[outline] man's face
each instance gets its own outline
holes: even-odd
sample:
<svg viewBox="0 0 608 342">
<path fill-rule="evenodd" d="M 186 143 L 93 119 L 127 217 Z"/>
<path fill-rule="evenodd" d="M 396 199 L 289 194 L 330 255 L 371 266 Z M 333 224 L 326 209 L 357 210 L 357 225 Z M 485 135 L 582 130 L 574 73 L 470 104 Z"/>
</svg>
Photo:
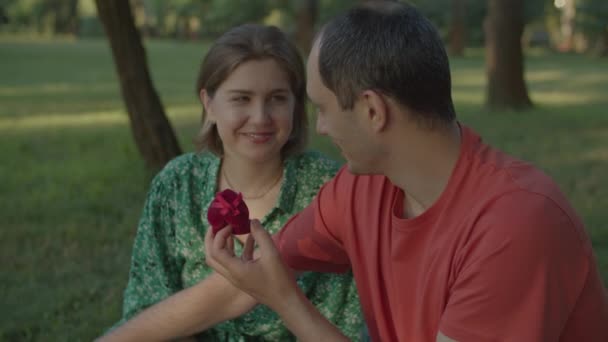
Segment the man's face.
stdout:
<svg viewBox="0 0 608 342">
<path fill-rule="evenodd" d="M 373 166 L 371 146 L 368 132 L 365 128 L 364 114 L 357 102 L 352 110 L 343 110 L 340 105 L 335 94 L 323 84 L 318 66 L 319 50 L 319 39 L 312 48 L 307 65 L 307 92 L 310 99 L 317 109 L 317 116 L 316 129 L 319 134 L 329 136 L 333 142 L 340 150 L 347 163 L 349 169 L 352 173 L 359 174 L 371 173 Z"/>
</svg>

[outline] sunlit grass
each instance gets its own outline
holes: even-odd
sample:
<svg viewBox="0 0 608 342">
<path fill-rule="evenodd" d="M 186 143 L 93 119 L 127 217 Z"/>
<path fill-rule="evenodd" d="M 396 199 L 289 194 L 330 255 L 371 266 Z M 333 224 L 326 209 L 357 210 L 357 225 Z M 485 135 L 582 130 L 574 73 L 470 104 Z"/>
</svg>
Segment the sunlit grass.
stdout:
<svg viewBox="0 0 608 342">
<path fill-rule="evenodd" d="M 92 128 L 111 125 L 120 125 L 124 126 L 128 124 L 128 115 L 121 110 L 108 110 L 110 111 L 86 112 L 75 115 L 48 114 L 23 116 L 15 118 L 0 118 L 0 129 L 24 131 L 24 130 L 41 129 L 74 128 Z M 173 106 L 167 108 L 167 115 L 173 123 L 186 121 L 190 122 L 193 117 L 199 114 L 200 110 L 198 106 Z"/>
<path fill-rule="evenodd" d="M 2 226 L 0 239 L 0 340 L 90 340 L 118 319 L 123 288 L 126 281 L 133 236 L 150 178 L 133 142 L 110 54 L 105 41 L 16 42 L 0 40 L 0 190 Z M 454 92 L 457 110 L 462 121 L 478 130 L 486 140 L 513 154 L 537 164 L 558 182 L 584 220 L 601 263 L 602 276 L 608 282 L 608 117 L 608 84 L 608 61 L 578 56 L 559 56 L 536 51 L 526 62 L 526 77 L 535 109 L 522 113 L 491 113 L 484 110 L 485 78 L 482 54 L 475 50 L 467 57 L 452 60 Z M 146 44 L 154 81 L 185 151 L 193 150 L 191 140 L 200 126 L 200 109 L 194 90 L 194 83 L 205 45 L 165 41 Z M 339 159 L 339 155 L 327 138 L 314 137 L 311 145 Z"/>
</svg>

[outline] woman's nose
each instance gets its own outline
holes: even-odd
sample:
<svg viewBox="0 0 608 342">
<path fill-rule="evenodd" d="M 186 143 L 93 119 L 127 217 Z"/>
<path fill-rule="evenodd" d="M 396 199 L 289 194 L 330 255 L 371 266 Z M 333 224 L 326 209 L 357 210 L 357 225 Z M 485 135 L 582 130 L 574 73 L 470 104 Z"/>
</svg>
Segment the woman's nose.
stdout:
<svg viewBox="0 0 608 342">
<path fill-rule="evenodd" d="M 252 117 L 253 121 L 257 123 L 267 123 L 271 121 L 271 112 L 272 110 L 270 105 L 262 102 L 255 105 L 253 110 Z"/>
</svg>

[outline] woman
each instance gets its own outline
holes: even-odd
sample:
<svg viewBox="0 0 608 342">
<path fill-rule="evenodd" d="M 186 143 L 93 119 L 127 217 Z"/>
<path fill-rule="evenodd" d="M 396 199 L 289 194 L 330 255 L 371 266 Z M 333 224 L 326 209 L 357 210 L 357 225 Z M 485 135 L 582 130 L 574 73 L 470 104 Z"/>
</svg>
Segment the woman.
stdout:
<svg viewBox="0 0 608 342">
<path fill-rule="evenodd" d="M 197 83 L 197 90 L 204 108 L 203 127 L 196 141 L 201 153 L 183 155 L 170 162 L 153 181 L 135 239 L 132 263 L 128 284 L 124 294 L 123 323 L 141 311 L 206 278 L 213 271 L 205 264 L 204 235 L 209 227 L 206 218 L 208 206 L 217 192 L 229 188 L 242 193 L 252 219 L 258 219 L 273 234 L 294 214 L 303 209 L 313 198 L 322 184 L 331 178 L 337 170 L 336 163 L 314 152 L 302 152 L 307 140 L 307 120 L 305 110 L 305 80 L 303 63 L 296 49 L 277 28 L 257 25 L 242 25 L 222 35 L 210 49 L 202 64 Z M 356 340 L 361 332 L 362 322 L 356 289 L 351 273 L 343 275 L 307 273 L 298 277 L 298 283 L 312 302 L 349 337 Z M 258 306 L 244 316 L 215 326 L 195 337 L 206 340 L 241 341 L 252 339 L 282 341 L 294 339 L 276 314 L 264 306 Z M 236 245 L 237 253 L 242 247 L 243 236 L 239 236 Z"/>
</svg>

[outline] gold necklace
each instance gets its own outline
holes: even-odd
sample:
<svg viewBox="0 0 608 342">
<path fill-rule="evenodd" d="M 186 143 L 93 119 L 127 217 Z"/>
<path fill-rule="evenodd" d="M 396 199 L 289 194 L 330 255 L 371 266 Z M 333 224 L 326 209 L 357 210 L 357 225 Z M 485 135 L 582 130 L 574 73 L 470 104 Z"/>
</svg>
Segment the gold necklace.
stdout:
<svg viewBox="0 0 608 342">
<path fill-rule="evenodd" d="M 259 199 L 265 197 L 279 182 L 282 178 L 283 177 L 283 173 L 281 172 L 276 180 L 262 193 L 258 195 L 252 196 L 247 196 L 243 193 L 243 199 L 252 200 Z M 232 190 L 236 190 L 236 189 L 231 183 L 225 170 L 226 169 L 222 169 L 222 173 L 227 184 Z"/>
</svg>

